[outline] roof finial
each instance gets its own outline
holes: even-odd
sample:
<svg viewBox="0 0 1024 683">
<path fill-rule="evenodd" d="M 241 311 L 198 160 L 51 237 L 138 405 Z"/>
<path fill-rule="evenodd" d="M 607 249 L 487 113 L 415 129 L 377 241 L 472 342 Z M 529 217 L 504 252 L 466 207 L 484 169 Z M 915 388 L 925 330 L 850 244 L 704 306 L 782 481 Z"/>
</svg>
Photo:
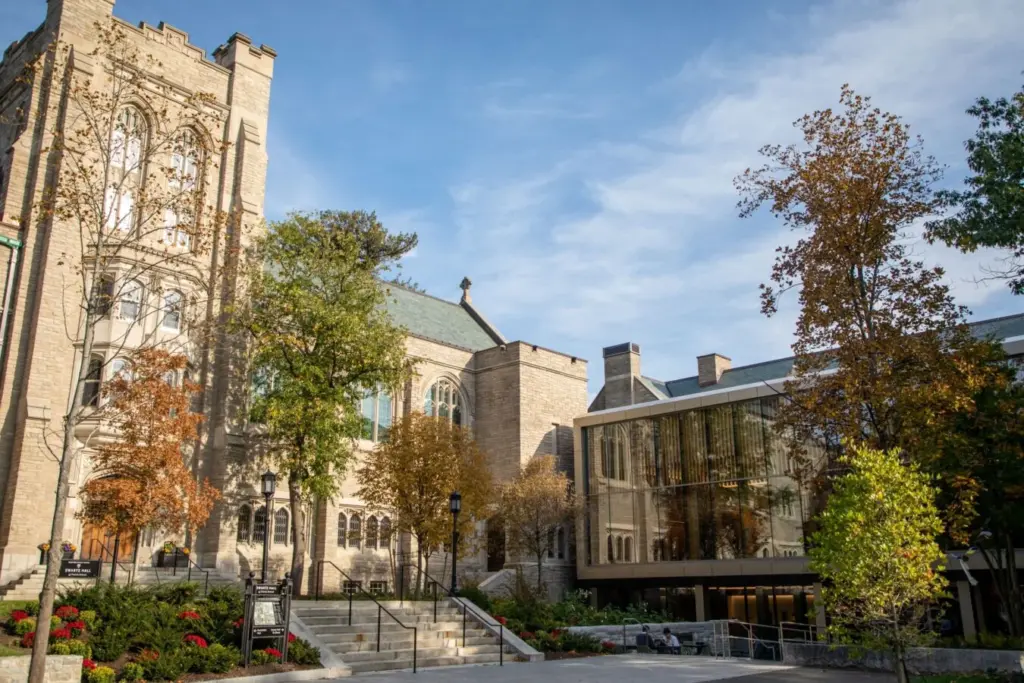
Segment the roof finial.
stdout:
<svg viewBox="0 0 1024 683">
<path fill-rule="evenodd" d="M 468 276 L 462 279 L 460 286 L 463 292 L 461 302 L 464 303 L 471 303 L 471 299 L 470 290 L 472 283 Z"/>
</svg>

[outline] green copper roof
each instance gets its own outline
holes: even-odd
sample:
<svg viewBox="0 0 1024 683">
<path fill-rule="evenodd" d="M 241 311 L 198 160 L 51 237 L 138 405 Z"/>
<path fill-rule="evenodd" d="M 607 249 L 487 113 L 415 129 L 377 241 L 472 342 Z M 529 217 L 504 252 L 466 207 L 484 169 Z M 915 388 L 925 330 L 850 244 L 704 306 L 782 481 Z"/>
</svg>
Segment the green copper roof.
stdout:
<svg viewBox="0 0 1024 683">
<path fill-rule="evenodd" d="M 486 330 L 477 323 L 466 309 L 459 304 L 447 301 L 391 283 L 386 283 L 389 292 L 386 307 L 393 320 L 407 329 L 412 335 L 467 349 L 475 352 L 496 346 L 498 342 L 490 336 Z"/>
<path fill-rule="evenodd" d="M 721 379 L 718 383 L 705 387 L 699 387 L 697 376 L 663 382 L 650 378 L 644 378 L 670 397 L 679 397 L 707 391 L 747 385 L 785 378 L 791 373 L 795 357 L 787 357 L 751 365 L 735 367 L 724 372 Z M 1001 340 L 1024 335 L 1024 313 L 970 323 L 971 332 L 975 337 Z"/>
</svg>

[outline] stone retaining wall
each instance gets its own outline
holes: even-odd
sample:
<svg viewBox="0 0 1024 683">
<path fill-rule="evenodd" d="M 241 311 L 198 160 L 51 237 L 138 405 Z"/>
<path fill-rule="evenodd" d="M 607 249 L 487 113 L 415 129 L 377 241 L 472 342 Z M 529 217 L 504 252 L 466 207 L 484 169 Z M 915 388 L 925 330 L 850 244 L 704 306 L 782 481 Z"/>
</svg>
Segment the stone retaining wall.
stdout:
<svg viewBox="0 0 1024 683">
<path fill-rule="evenodd" d="M 64 656 L 50 655 L 46 659 L 46 667 L 44 675 L 44 683 L 80 683 L 82 674 L 82 657 L 73 655 Z M 31 656 L 20 656 L 0 657 L 0 683 L 25 683 L 28 679 L 29 667 Z"/>
<path fill-rule="evenodd" d="M 909 673 L 916 674 L 964 673 L 994 671 L 1005 673 L 1024 673 L 1024 652 L 1016 651 L 948 648 L 911 648 L 907 654 L 906 660 Z M 887 653 L 875 652 L 857 652 L 848 647 L 842 646 L 831 647 L 820 643 L 787 643 L 783 646 L 783 661 L 787 664 L 828 668 L 853 668 L 886 671 L 893 671 L 892 657 Z"/>
<path fill-rule="evenodd" d="M 636 638 L 642 631 L 641 624 L 630 624 L 624 625 L 573 626 L 569 628 L 569 632 L 591 635 L 603 641 L 610 641 L 619 645 L 623 645 L 625 627 L 625 645 L 631 647 L 636 645 Z M 654 623 L 646 624 L 649 628 L 652 635 L 656 638 L 662 634 L 664 628 L 668 628 L 676 635 L 692 632 L 694 641 L 712 644 L 714 640 L 714 622 L 669 622 L 667 623 Z"/>
</svg>

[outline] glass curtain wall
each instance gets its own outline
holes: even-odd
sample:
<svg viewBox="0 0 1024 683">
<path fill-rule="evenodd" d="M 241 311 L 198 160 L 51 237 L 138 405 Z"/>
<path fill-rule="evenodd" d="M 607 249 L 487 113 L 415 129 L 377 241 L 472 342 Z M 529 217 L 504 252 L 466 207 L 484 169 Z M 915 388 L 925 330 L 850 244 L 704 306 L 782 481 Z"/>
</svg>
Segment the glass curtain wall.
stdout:
<svg viewBox="0 0 1024 683">
<path fill-rule="evenodd" d="M 769 397 L 666 415 L 584 428 L 586 514 L 585 519 L 586 560 L 591 564 L 664 562 L 690 560 L 803 556 L 811 520 L 824 503 L 830 459 L 823 443 L 804 443 L 798 466 L 790 459 L 789 439 L 775 431 L 774 422 L 781 398 Z"/>
</svg>

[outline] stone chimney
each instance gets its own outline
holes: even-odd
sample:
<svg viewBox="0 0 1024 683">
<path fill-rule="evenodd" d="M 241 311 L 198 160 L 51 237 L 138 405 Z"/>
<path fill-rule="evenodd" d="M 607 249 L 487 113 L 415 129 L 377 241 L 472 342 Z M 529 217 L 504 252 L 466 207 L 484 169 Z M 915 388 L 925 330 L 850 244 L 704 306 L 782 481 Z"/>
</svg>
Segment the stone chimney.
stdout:
<svg viewBox="0 0 1024 683">
<path fill-rule="evenodd" d="M 697 357 L 698 371 L 698 383 L 700 387 L 708 387 L 719 383 L 724 372 L 731 368 L 731 359 L 717 353 L 713 353 Z"/>
<path fill-rule="evenodd" d="M 604 366 L 604 409 L 610 409 L 634 404 L 634 382 L 640 375 L 640 346 L 634 343 L 629 342 L 603 348 Z"/>
<path fill-rule="evenodd" d="M 470 293 L 472 283 L 468 276 L 464 277 L 459 285 L 462 291 L 462 295 L 460 303 L 472 303 L 472 299 Z"/>
</svg>

